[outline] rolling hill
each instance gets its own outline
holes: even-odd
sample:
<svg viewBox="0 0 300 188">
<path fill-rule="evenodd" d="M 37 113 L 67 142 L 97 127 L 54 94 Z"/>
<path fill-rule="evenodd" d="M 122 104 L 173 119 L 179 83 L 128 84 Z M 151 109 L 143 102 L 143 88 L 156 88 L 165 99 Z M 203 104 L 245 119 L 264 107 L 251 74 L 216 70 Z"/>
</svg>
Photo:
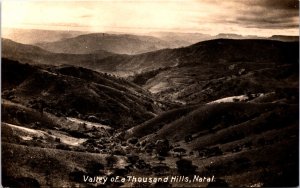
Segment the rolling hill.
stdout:
<svg viewBox="0 0 300 188">
<path fill-rule="evenodd" d="M 267 40 L 245 40 L 217 39 L 198 43 L 188 47 L 175 49 L 168 49 L 132 56 L 120 57 L 122 56 L 114 56 L 102 59 L 97 69 L 123 76 L 133 75 L 129 79 L 161 97 L 165 99 L 180 101 L 184 103 L 192 103 L 207 102 L 221 98 L 236 95 L 240 95 L 248 93 L 262 93 L 271 92 L 279 88 L 286 87 L 297 88 L 298 78 L 298 42 L 286 42 Z"/>
<path fill-rule="evenodd" d="M 107 51 L 112 53 L 121 54 L 136 54 L 141 53 L 158 50 L 164 48 L 168 48 L 172 46 L 167 42 L 158 38 L 153 37 L 149 36 L 145 36 L 122 34 L 117 34 L 95 33 L 92 34 L 88 34 L 82 35 L 72 38 L 64 39 L 59 41 L 47 43 L 37 43 L 36 45 L 42 48 L 52 52 L 59 53 L 86 54 L 94 53 L 99 50 Z"/>
<path fill-rule="evenodd" d="M 9 39 L 3 39 L 1 40 L 2 44 L 2 57 L 7 58 L 25 63 L 34 64 L 60 65 L 65 64 L 86 67 L 94 67 L 98 60 L 106 57 L 115 55 L 115 54 L 101 50 L 94 51 L 94 54 L 75 54 L 53 53 L 45 50 L 39 47 L 32 45 L 24 44 L 15 42 Z"/>
<path fill-rule="evenodd" d="M 216 39 L 197 43 L 188 47 L 173 49 L 165 49 L 132 56 L 122 56 L 110 57 L 103 59 L 99 63 L 99 70 L 111 71 L 116 74 L 127 73 L 139 73 L 144 71 L 148 71 L 166 67 L 177 67 L 196 64 L 200 66 L 209 65 L 207 64 L 219 65 L 240 62 L 253 62 L 258 63 L 269 62 L 278 63 L 284 61 L 297 61 L 295 53 L 298 48 L 297 42 L 290 43 L 286 43 L 278 41 L 264 40 L 250 40 Z M 260 52 L 257 52 L 258 48 Z"/>
<path fill-rule="evenodd" d="M 284 102 L 275 101 L 264 103 L 257 103 L 256 101 L 207 104 L 183 110 L 173 110 L 162 114 L 156 117 L 126 131 L 126 138 L 137 138 L 141 144 L 146 153 L 153 144 L 158 142 L 157 140 L 167 140 L 172 144 L 170 155 L 192 161 L 198 168 L 197 173 L 206 176 L 213 175 L 217 176 L 233 187 L 243 184 L 248 187 L 252 185 L 271 186 L 277 186 L 286 184 L 293 186 L 298 184 L 298 157 L 299 119 L 298 115 L 299 111 L 298 101 L 288 100 Z M 168 119 L 169 121 L 164 120 L 169 116 L 173 117 Z M 266 176 L 265 171 L 270 172 Z M 269 159 L 271 154 L 272 160 Z"/>
<path fill-rule="evenodd" d="M 173 44 L 175 44 L 175 46 L 182 47 L 188 46 L 202 41 L 209 40 L 213 39 L 215 37 L 207 34 L 197 33 L 185 33 L 167 32 L 152 32 L 148 34 L 148 35 L 156 37 L 169 42 Z"/>
<path fill-rule="evenodd" d="M 259 134 L 262 132 L 274 129 L 286 128 L 288 126 L 297 124 L 298 118 L 296 114 L 298 111 L 296 104 L 257 103 L 230 103 L 210 104 L 200 107 L 184 116 L 183 115 L 170 123 L 166 124 L 157 131 L 155 131 L 155 140 L 159 138 L 166 138 L 177 141 L 184 140 L 187 135 L 197 135 L 202 132 L 209 131 L 211 132 L 207 134 L 218 138 L 221 140 L 214 140 L 208 136 L 197 136 L 198 138 L 194 142 L 195 145 L 202 143 L 201 147 L 208 146 L 211 144 L 217 144 L 224 143 L 221 141 L 227 142 L 237 140 L 245 137 L 245 135 L 249 136 L 252 134 Z M 197 148 L 201 146 L 193 146 Z M 224 130 L 228 131 L 223 133 Z M 232 133 L 232 139 L 230 137 Z M 187 125 L 189 126 L 182 126 Z"/>
</svg>

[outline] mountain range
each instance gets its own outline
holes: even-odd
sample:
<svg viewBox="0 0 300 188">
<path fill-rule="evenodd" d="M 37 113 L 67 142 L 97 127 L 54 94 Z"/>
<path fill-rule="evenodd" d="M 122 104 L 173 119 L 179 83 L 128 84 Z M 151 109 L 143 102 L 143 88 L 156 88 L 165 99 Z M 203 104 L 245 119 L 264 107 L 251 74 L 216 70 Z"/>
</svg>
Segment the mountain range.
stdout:
<svg viewBox="0 0 300 188">
<path fill-rule="evenodd" d="M 80 35 L 76 37 L 72 38 L 65 39 L 58 41 L 54 42 L 42 43 L 37 43 L 36 45 L 45 49 L 52 52 L 59 53 L 87 54 L 94 53 L 99 50 L 103 50 L 114 53 L 121 54 L 136 54 L 141 53 L 158 50 L 159 49 L 171 47 L 171 45 L 167 42 L 154 37 L 148 36 L 143 36 L 123 34 L 119 35 L 114 34 L 98 33 L 94 33 L 92 34 Z"/>
<path fill-rule="evenodd" d="M 158 50 L 165 48 L 173 48 L 184 47 L 203 41 L 222 38 L 229 39 L 265 39 L 285 41 L 299 41 L 299 36 L 288 36 L 276 35 L 269 37 L 253 36 L 247 35 L 245 36 L 237 34 L 227 33 L 221 33 L 217 35 L 213 35 L 198 33 L 161 32 L 155 32 L 145 33 L 144 35 L 109 32 L 105 33 L 93 33 L 82 31 L 68 31 L 42 30 L 34 29 L 32 30 L 24 29 L 4 28 L 2 37 L 12 40 L 19 43 L 28 44 L 39 46 L 51 52 L 60 53 L 82 54 L 93 53 L 100 51 L 105 51 L 120 54 L 138 54 Z"/>
</svg>

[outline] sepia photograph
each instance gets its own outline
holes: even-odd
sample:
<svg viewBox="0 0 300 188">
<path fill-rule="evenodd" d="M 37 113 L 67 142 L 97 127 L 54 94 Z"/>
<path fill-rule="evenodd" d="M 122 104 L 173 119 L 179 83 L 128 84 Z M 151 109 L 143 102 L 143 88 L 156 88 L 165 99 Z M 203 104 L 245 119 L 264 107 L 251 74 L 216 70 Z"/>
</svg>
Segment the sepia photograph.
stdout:
<svg viewBox="0 0 300 188">
<path fill-rule="evenodd" d="M 299 0 L 83 0 L 2 0 L 1 7 L 1 186 L 10 188 L 67 187 L 140 187 L 165 188 L 178 187 L 299 187 Z"/>
</svg>

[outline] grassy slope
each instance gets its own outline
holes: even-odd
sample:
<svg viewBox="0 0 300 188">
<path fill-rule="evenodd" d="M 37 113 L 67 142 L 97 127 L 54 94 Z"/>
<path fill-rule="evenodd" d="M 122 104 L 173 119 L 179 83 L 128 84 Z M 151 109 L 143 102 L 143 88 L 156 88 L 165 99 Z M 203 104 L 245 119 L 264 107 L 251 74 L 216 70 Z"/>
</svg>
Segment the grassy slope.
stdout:
<svg viewBox="0 0 300 188">
<path fill-rule="evenodd" d="M 150 118 L 167 106 L 160 102 L 155 100 L 152 96 L 139 87 L 122 79 L 113 77 L 109 75 L 97 73 L 86 69 L 75 67 L 62 67 L 45 69 L 37 66 L 35 67 L 4 59 L 2 63 L 3 71 L 3 85 L 8 87 L 3 88 L 5 93 L 4 98 L 12 97 L 14 102 L 20 102 L 28 106 L 38 105 L 44 102 L 44 110 L 56 114 L 60 114 L 77 117 L 80 113 L 83 119 L 87 119 L 89 115 L 94 115 L 102 121 L 110 120 L 109 125 L 116 127 L 124 126 L 125 127 L 140 123 Z M 12 75 L 19 73 L 19 79 L 16 81 Z M 73 73 L 71 75 L 69 71 Z"/>
<path fill-rule="evenodd" d="M 133 137 L 137 137 L 139 138 L 155 132 L 161 129 L 164 125 L 169 123 L 175 120 L 176 119 L 186 115 L 187 114 L 197 108 L 197 106 L 189 106 L 187 107 L 177 108 L 173 110 L 170 110 L 161 114 L 160 115 L 145 122 L 128 130 L 127 129 L 126 138 Z"/>
<path fill-rule="evenodd" d="M 147 54 L 149 58 L 143 58 L 139 61 L 140 67 L 149 66 L 146 62 L 151 56 L 154 61 L 156 57 L 160 57 L 160 61 L 153 62 L 164 66 L 160 69 L 154 69 L 143 70 L 143 72 L 130 79 L 155 93 L 162 98 L 183 101 L 189 103 L 209 102 L 209 101 L 228 96 L 244 94 L 248 92 L 252 93 L 267 92 L 273 91 L 278 88 L 289 87 L 297 88 L 298 84 L 298 51 L 299 47 L 297 42 L 285 42 L 262 40 L 229 40 L 219 39 L 199 43 L 185 48 L 175 49 L 174 50 L 151 54 Z M 130 64 L 135 61 L 136 56 L 130 59 Z M 163 67 L 169 67 L 164 70 Z"/>
<path fill-rule="evenodd" d="M 266 103 L 219 103 L 221 104 L 203 105 L 179 118 L 174 117 L 174 121 L 161 126 L 159 130 L 152 129 L 155 124 L 150 124 L 144 123 L 141 127 L 148 130 L 152 130 L 152 134 L 142 137 L 149 142 L 154 142 L 158 139 L 170 139 L 173 146 L 184 148 L 187 150 L 186 154 L 183 158 L 190 160 L 198 167 L 197 174 L 204 176 L 214 175 L 218 178 L 225 179 L 230 186 L 251 186 L 255 185 L 274 186 L 294 186 L 298 184 L 298 134 L 299 130 L 298 105 L 294 104 Z M 222 151 L 222 155 L 215 155 L 203 158 L 198 155 L 198 150 L 200 151 L 205 148 L 212 148 L 217 146 Z M 165 163 L 172 168 L 176 167 L 174 157 L 168 156 Z M 184 140 L 187 135 L 192 135 L 192 141 L 186 143 Z M 185 185 L 183 183 L 173 184 L 180 187 Z M 189 186 L 198 186 L 201 184 L 192 184 Z M 132 134 L 136 136 L 140 134 Z"/>
<path fill-rule="evenodd" d="M 272 128 L 272 126 L 284 126 L 282 125 L 273 125 L 276 121 L 281 123 L 288 124 L 291 122 L 298 120 L 296 114 L 298 112 L 297 105 L 278 104 L 274 104 L 270 103 L 268 104 L 242 103 L 222 103 L 216 104 L 204 105 L 191 112 L 184 116 L 172 119 L 173 121 L 163 126 L 157 131 L 155 135 L 155 139 L 163 138 L 167 138 L 173 140 L 183 140 L 186 136 L 195 134 L 199 134 L 203 131 L 209 131 L 213 133 L 219 130 L 230 128 L 234 125 L 243 125 L 243 122 L 247 126 L 252 126 L 248 129 L 255 129 L 255 125 L 265 124 L 266 130 Z M 147 130 L 149 128 L 143 127 Z M 150 129 L 152 125 L 150 124 Z M 279 119 L 278 121 L 275 119 Z M 262 131 L 264 130 L 262 127 Z M 151 132 L 154 133 L 155 131 Z"/>
</svg>

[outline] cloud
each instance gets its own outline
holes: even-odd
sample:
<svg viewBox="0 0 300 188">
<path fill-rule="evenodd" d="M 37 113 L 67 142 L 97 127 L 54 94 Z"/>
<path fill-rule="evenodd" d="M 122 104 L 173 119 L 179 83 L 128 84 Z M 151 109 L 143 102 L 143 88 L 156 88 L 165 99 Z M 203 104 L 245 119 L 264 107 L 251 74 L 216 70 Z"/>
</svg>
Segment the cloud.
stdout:
<svg viewBox="0 0 300 188">
<path fill-rule="evenodd" d="M 285 34 L 292 34 L 294 35 L 298 33 L 299 23 L 299 2 L 296 0 L 228 0 L 224 1 L 216 0 L 202 0 L 198 2 L 199 7 L 206 3 L 206 7 L 202 15 L 198 14 L 198 16 L 190 19 L 190 21 L 197 23 L 199 27 L 209 30 L 208 26 L 217 32 L 226 32 L 230 31 L 245 32 L 253 34 L 257 34 L 258 29 L 265 35 L 271 32 L 269 31 Z"/>
<path fill-rule="evenodd" d="M 92 18 L 94 16 L 90 14 L 83 14 L 85 15 L 80 15 L 79 18 Z"/>
<path fill-rule="evenodd" d="M 297 28 L 299 27 L 299 2 L 294 0 L 284 0 L 286 1 L 278 0 L 262 0 L 258 1 L 246 1 L 246 7 L 252 7 L 243 9 L 240 14 L 238 14 L 235 20 L 237 23 L 245 27 L 251 28 L 274 29 Z"/>
<path fill-rule="evenodd" d="M 258 16 L 251 14 L 246 14 L 238 16 L 234 22 L 245 27 L 251 28 L 255 28 L 270 29 L 268 28 L 276 29 L 299 28 L 298 18 L 291 13 L 287 12 L 278 12 L 273 11 L 263 16 Z M 258 14 L 256 15 L 260 15 L 262 14 Z"/>
<path fill-rule="evenodd" d="M 32 26 L 40 28 L 49 27 L 62 29 L 65 28 L 73 28 L 100 32 L 111 31 L 136 32 L 163 31 L 194 32 L 202 32 L 210 34 L 217 34 L 221 32 L 235 32 L 241 34 L 251 34 L 268 35 L 271 33 L 284 34 L 297 34 L 299 25 L 299 2 L 296 0 L 228 0 L 224 1 L 218 0 L 146 0 L 102 0 L 100 1 L 42 1 L 36 2 L 30 1 L 26 2 L 12 1 L 4 3 L 2 8 L 3 14 L 2 24 L 5 26 L 17 27 Z"/>
<path fill-rule="evenodd" d="M 241 1 L 231 0 L 219 5 L 223 7 L 224 14 L 220 14 L 215 16 L 214 20 L 218 23 L 236 25 L 240 27 L 248 28 L 271 29 L 288 29 L 292 28 L 297 29 L 299 28 L 299 2 L 296 0 L 245 0 Z"/>
<path fill-rule="evenodd" d="M 258 6 L 265 7 L 267 9 L 273 9 L 290 10 L 297 10 L 298 12 L 299 6 L 299 1 L 297 0 L 252 0 L 248 1 L 250 0 L 246 1 L 245 2 L 245 3 L 251 6 Z"/>
</svg>

